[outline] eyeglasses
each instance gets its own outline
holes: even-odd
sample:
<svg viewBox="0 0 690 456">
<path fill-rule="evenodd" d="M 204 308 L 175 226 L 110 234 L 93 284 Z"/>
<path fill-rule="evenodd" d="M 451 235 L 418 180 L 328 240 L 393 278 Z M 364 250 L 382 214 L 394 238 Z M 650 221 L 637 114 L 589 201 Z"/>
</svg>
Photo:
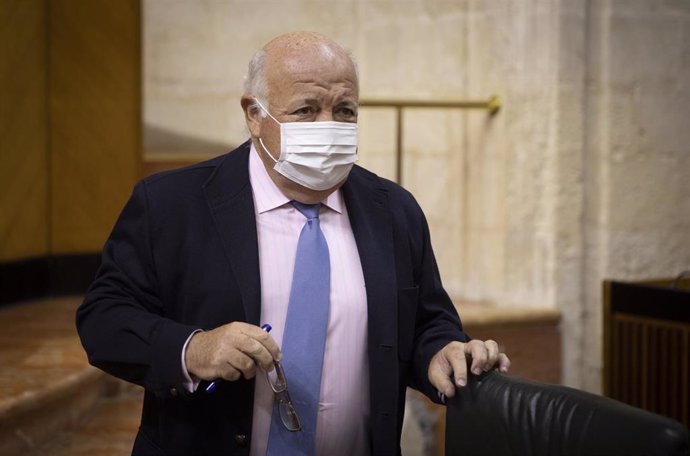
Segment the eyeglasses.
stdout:
<svg viewBox="0 0 690 456">
<path fill-rule="evenodd" d="M 287 387 L 287 381 L 282 366 L 279 362 L 274 362 L 275 369 L 270 372 L 266 372 L 266 378 L 274 393 L 275 399 L 277 402 L 281 420 L 286 429 L 292 432 L 296 432 L 301 430 L 301 426 L 299 418 L 290 397 Z"/>
</svg>

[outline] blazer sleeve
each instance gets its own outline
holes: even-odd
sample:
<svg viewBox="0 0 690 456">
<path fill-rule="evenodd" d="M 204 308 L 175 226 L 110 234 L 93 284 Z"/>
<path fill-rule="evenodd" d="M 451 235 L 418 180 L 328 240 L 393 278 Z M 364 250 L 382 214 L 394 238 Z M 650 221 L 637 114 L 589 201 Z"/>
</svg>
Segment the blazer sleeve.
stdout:
<svg viewBox="0 0 690 456">
<path fill-rule="evenodd" d="M 149 207 L 146 184 L 143 180 L 137 184 L 104 247 L 101 265 L 84 301 L 77 310 L 76 321 L 78 332 L 91 364 L 117 377 L 142 386 L 158 396 L 184 394 L 181 358 L 183 346 L 190 334 L 199 328 L 174 321 L 166 317 L 164 306 L 159 296 L 156 269 L 153 258 Z"/>
<path fill-rule="evenodd" d="M 419 390 L 436 403 L 440 402 L 436 389 L 430 383 L 428 377 L 428 368 L 432 357 L 446 345 L 453 341 L 467 342 L 471 338 L 464 332 L 461 321 L 456 309 L 442 284 L 439 271 L 431 243 L 429 227 L 422 211 L 416 204 L 416 220 L 414 234 L 415 240 L 411 243 L 416 246 L 414 255 L 416 259 L 415 281 L 419 289 L 415 326 L 415 339 L 413 355 L 412 386 Z"/>
</svg>

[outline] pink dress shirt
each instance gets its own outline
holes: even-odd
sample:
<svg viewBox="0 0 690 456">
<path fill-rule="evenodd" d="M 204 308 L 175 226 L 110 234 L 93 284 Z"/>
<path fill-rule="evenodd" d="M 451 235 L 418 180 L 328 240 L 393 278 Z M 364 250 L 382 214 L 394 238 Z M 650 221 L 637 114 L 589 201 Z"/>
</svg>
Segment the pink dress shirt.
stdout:
<svg viewBox="0 0 690 456">
<path fill-rule="evenodd" d="M 367 348 L 367 304 L 364 279 L 358 252 L 342 195 L 339 189 L 324 200 L 320 213 L 320 225 L 328 244 L 331 264 L 330 306 L 316 435 L 316 455 L 325 456 L 369 455 L 369 374 Z M 271 335 L 281 346 L 287 311 L 298 238 L 306 218 L 295 209 L 272 181 L 253 146 L 250 152 L 249 168 L 255 206 L 259 251 L 261 286 L 261 323 L 270 323 L 273 328 Z M 265 455 L 271 420 L 274 397 L 262 371 L 257 372 L 250 456 Z"/>
</svg>

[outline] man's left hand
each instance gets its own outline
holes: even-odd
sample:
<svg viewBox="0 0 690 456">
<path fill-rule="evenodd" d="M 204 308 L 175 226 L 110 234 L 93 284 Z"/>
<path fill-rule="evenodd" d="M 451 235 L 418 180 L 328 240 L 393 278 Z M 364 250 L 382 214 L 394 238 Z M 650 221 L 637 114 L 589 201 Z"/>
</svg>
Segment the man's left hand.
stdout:
<svg viewBox="0 0 690 456">
<path fill-rule="evenodd" d="M 448 397 L 453 397 L 455 393 L 455 387 L 464 387 L 467 382 L 467 355 L 471 356 L 472 360 L 470 369 L 473 374 L 478 375 L 493 369 L 497 369 L 501 372 L 507 372 L 510 366 L 510 359 L 503 353 L 499 352 L 498 344 L 494 340 L 481 341 L 476 339 L 466 343 L 460 342 L 451 342 L 434 355 L 428 369 L 428 376 L 431 383 L 438 391 Z"/>
</svg>

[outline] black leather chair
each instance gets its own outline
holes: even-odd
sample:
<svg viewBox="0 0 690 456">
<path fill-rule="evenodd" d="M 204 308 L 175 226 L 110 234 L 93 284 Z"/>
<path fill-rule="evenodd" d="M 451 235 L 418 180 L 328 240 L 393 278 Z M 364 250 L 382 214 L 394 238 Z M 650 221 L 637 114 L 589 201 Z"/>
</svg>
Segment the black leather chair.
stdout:
<svg viewBox="0 0 690 456">
<path fill-rule="evenodd" d="M 494 456 L 565 455 L 690 455 L 689 430 L 674 420 L 629 406 L 611 399 L 567 387 L 545 384 L 491 372 L 479 377 L 471 376 L 467 385 L 448 401 L 446 421 L 446 456 L 463 456 L 486 455 Z"/>
</svg>

